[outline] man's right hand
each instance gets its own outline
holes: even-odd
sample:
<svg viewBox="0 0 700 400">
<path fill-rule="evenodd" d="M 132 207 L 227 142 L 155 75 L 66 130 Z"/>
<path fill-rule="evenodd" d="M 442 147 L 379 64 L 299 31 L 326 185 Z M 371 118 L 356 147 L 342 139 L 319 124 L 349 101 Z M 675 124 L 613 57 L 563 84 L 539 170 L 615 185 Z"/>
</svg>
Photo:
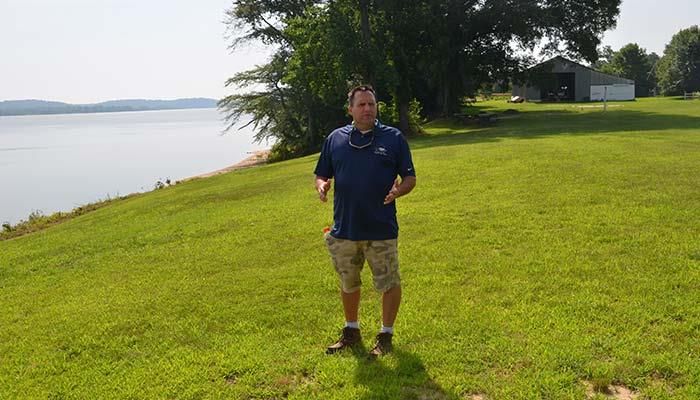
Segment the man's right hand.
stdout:
<svg viewBox="0 0 700 400">
<path fill-rule="evenodd" d="M 316 183 L 316 187 L 319 195 L 319 199 L 323 202 L 327 202 L 327 192 L 329 191 L 331 184 L 331 179 L 326 179 L 318 178 L 317 176 Z"/>
</svg>

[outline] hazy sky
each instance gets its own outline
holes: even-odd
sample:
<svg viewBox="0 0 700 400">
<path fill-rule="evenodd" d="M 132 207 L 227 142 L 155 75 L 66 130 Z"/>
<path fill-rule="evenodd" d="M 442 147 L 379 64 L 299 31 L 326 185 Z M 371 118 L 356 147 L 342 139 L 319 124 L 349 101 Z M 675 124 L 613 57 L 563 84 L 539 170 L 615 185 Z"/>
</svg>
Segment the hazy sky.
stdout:
<svg viewBox="0 0 700 400">
<path fill-rule="evenodd" d="M 225 39 L 224 10 L 232 3 L 228 0 L 0 0 L 0 100 L 19 99 L 44 99 L 78 103 L 92 103 L 111 99 L 140 98 L 222 97 L 232 91 L 223 86 L 226 79 L 236 72 L 265 61 L 267 51 L 261 46 L 230 53 Z M 660 55 L 673 34 L 694 24 L 700 24 L 700 0 L 624 0 L 617 28 L 605 34 L 604 42 L 616 50 L 632 41 Z"/>
<path fill-rule="evenodd" d="M 140 98 L 223 97 L 230 91 L 224 87 L 225 80 L 236 72 L 247 69 L 266 60 L 264 47 L 230 53 L 225 37 L 224 12 L 232 2 L 225 0 L 0 0 L 0 100 L 17 99 L 45 99 L 77 103 L 89 103 L 121 98 Z"/>
<path fill-rule="evenodd" d="M 603 45 L 609 45 L 615 50 L 629 43 L 636 43 L 649 52 L 656 52 L 659 56 L 663 55 L 664 48 L 674 34 L 693 25 L 700 25 L 700 0 L 623 0 L 617 26 L 614 30 L 606 32 L 603 38 Z"/>
</svg>

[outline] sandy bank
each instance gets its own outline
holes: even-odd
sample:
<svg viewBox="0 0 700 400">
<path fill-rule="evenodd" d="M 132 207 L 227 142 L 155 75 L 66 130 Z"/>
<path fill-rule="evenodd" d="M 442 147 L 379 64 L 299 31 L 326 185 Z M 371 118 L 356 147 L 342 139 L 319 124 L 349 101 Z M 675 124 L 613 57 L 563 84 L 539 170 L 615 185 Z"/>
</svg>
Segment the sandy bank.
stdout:
<svg viewBox="0 0 700 400">
<path fill-rule="evenodd" d="M 193 179 L 204 178 L 213 176 L 239 169 L 252 167 L 258 165 L 266 163 L 270 152 L 270 150 L 261 150 L 259 151 L 249 152 L 250 156 L 239 162 L 235 164 L 222 169 L 186 178 L 181 181 L 185 181 Z"/>
</svg>

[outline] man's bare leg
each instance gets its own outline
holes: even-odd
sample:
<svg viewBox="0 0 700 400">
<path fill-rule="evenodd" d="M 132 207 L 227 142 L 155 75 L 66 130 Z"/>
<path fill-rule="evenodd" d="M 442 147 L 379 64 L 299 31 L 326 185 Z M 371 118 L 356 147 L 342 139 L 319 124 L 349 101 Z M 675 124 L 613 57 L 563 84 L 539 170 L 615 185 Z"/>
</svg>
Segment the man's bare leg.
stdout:
<svg viewBox="0 0 700 400">
<path fill-rule="evenodd" d="M 360 296 L 361 290 L 359 289 L 351 293 L 346 293 L 341 288 L 341 295 L 342 301 L 345 317 L 345 322 L 354 322 L 358 321 L 359 306 L 360 300 Z"/>
<path fill-rule="evenodd" d="M 396 319 L 401 301 L 401 294 L 402 294 L 400 286 L 396 286 L 384 292 L 382 298 L 382 319 L 384 327 L 393 327 Z"/>
<path fill-rule="evenodd" d="M 379 335 L 377 335 L 377 342 L 374 347 L 370 352 L 369 357 L 374 358 L 388 353 L 392 351 L 392 345 L 393 327 L 399 308 L 401 300 L 401 286 L 396 286 L 383 293 L 382 300 L 382 318 L 383 324 L 382 329 Z"/>
<path fill-rule="evenodd" d="M 346 293 L 341 288 L 341 297 L 346 321 L 346 325 L 343 329 L 343 333 L 340 339 L 335 343 L 329 346 L 326 351 L 326 354 L 333 354 L 349 346 L 352 346 L 362 341 L 359 326 L 357 325 L 358 319 L 360 296 L 360 291 L 359 289 L 351 293 Z"/>
</svg>

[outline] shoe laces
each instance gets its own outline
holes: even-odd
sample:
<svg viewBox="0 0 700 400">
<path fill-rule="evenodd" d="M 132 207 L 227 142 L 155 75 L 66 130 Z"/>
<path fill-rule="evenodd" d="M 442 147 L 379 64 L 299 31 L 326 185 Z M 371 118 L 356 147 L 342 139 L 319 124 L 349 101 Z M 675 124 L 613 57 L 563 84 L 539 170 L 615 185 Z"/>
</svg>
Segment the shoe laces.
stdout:
<svg viewBox="0 0 700 400">
<path fill-rule="evenodd" d="M 391 343 L 392 334 L 388 333 L 389 332 L 385 332 L 383 333 L 379 333 L 376 337 L 377 342 L 377 346 L 384 347 Z"/>
<path fill-rule="evenodd" d="M 353 328 L 346 327 L 342 329 L 341 336 L 341 341 L 352 341 L 357 335 L 356 330 Z"/>
</svg>

